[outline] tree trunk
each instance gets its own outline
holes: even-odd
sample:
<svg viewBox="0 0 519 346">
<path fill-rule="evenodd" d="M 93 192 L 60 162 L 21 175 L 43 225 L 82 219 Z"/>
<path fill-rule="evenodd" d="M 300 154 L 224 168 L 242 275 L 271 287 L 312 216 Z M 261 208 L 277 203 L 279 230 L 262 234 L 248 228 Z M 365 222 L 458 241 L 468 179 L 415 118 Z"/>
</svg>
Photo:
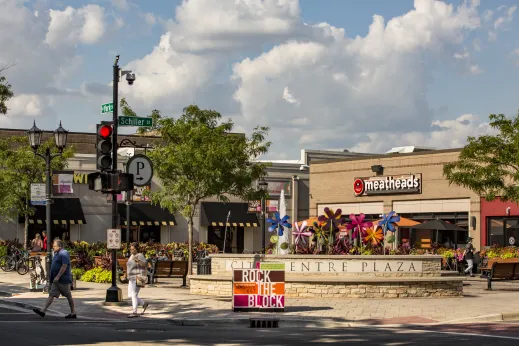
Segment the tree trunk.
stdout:
<svg viewBox="0 0 519 346">
<path fill-rule="evenodd" d="M 192 249 L 193 241 L 193 218 L 191 215 L 188 220 L 188 274 L 190 275 L 194 274 L 192 273 L 193 253 Z"/>
<path fill-rule="evenodd" d="M 26 213 L 25 217 L 24 228 L 24 249 L 27 250 L 27 248 L 29 241 L 28 237 L 29 235 L 29 217 Z"/>
</svg>

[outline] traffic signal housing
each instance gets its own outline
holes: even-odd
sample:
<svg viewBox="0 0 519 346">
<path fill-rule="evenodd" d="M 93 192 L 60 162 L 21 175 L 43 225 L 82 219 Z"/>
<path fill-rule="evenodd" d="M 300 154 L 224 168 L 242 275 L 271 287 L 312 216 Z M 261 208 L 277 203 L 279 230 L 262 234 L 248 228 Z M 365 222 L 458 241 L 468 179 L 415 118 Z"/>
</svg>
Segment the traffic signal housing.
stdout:
<svg viewBox="0 0 519 346">
<path fill-rule="evenodd" d="M 113 135 L 113 122 L 103 122 L 97 125 L 97 133 L 96 152 L 97 154 L 96 159 L 97 165 L 97 169 L 101 171 L 109 171 L 113 170 L 113 157 L 112 159 L 113 149 L 112 141 Z"/>
</svg>

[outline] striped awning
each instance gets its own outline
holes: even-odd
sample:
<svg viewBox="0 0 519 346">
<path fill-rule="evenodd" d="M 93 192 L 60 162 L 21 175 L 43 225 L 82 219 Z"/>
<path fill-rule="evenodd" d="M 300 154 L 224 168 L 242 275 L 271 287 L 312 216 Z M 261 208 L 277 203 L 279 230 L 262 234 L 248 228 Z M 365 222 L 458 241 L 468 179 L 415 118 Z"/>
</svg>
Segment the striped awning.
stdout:
<svg viewBox="0 0 519 346">
<path fill-rule="evenodd" d="M 259 224 L 256 213 L 248 213 L 248 203 L 231 203 L 209 202 L 202 202 L 201 211 L 201 226 L 222 226 L 247 227 L 259 227 Z M 229 219 L 227 223 L 227 216 L 230 213 Z"/>
<path fill-rule="evenodd" d="M 176 225 L 176 218 L 169 211 L 161 208 L 160 206 L 149 203 L 141 202 L 130 204 L 130 222 L 132 226 L 172 226 Z M 117 209 L 121 225 L 127 225 L 128 223 L 126 218 L 127 214 L 127 206 L 120 202 Z"/>
<path fill-rule="evenodd" d="M 86 220 L 84 214 L 81 203 L 79 198 L 54 198 L 51 207 L 51 222 L 55 225 L 81 225 L 86 224 Z M 46 206 L 34 206 L 35 210 L 34 215 L 29 218 L 29 224 L 44 225 L 46 224 Z M 19 216 L 19 223 L 24 223 L 25 221 L 23 216 Z"/>
</svg>

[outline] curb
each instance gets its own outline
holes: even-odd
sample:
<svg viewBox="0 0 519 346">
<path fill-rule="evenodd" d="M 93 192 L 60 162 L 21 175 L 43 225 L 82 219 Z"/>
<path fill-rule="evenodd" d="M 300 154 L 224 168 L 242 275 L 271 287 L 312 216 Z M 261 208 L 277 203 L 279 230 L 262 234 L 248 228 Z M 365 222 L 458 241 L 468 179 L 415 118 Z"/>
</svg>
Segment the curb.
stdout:
<svg viewBox="0 0 519 346">
<path fill-rule="evenodd" d="M 202 319 L 167 319 L 167 321 L 176 326 L 221 326 L 219 327 L 235 325 L 246 327 L 250 327 L 250 319 L 265 319 L 265 316 L 246 316 L 234 318 Z M 315 319 L 286 318 L 277 316 L 269 316 L 267 319 L 278 320 L 280 327 L 294 327 L 317 328 L 323 328 L 325 329 L 341 327 L 350 327 L 354 325 L 347 321 L 338 321 L 325 318 Z"/>
</svg>

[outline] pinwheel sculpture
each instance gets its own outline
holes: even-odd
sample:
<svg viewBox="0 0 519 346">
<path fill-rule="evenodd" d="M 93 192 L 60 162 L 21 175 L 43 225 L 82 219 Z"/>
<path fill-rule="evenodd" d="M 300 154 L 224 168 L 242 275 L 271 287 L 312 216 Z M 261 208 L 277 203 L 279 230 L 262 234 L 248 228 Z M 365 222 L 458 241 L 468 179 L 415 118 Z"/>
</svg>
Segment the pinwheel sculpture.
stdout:
<svg viewBox="0 0 519 346">
<path fill-rule="evenodd" d="M 353 230 L 352 237 L 352 239 L 358 239 L 359 241 L 359 246 L 361 242 L 362 244 L 362 240 L 366 235 L 366 229 L 373 226 L 373 222 L 364 222 L 365 216 L 365 214 L 361 213 L 360 215 L 356 216 L 355 214 L 351 214 L 350 217 L 351 223 L 348 224 L 347 227 L 348 230 Z"/>
<path fill-rule="evenodd" d="M 288 228 L 292 228 L 292 226 L 288 221 L 290 217 L 291 216 L 285 215 L 282 219 L 277 211 L 274 215 L 274 218 L 267 218 L 267 222 L 271 223 L 271 225 L 268 229 L 269 232 L 273 232 L 276 231 L 276 236 L 277 234 L 276 241 L 277 245 L 276 248 L 277 250 L 279 247 L 279 237 L 283 235 L 284 231 L 284 227 Z M 277 251 L 277 253 L 279 253 L 278 249 Z"/>
<path fill-rule="evenodd" d="M 296 249 L 298 249 L 300 242 L 301 242 L 303 237 L 309 238 L 309 237 L 313 235 L 313 233 L 309 230 L 307 230 L 307 221 L 303 221 L 300 226 L 296 221 L 295 225 L 294 223 L 296 231 L 292 233 L 295 235 L 295 241 Z"/>
<path fill-rule="evenodd" d="M 401 218 L 400 217 L 396 212 L 392 211 L 390 213 L 386 214 L 383 215 L 381 220 L 377 223 L 382 228 L 384 239 L 386 236 L 387 231 L 395 232 L 395 223 L 399 222 Z M 384 245 L 384 254 L 385 252 L 385 243 Z"/>
<path fill-rule="evenodd" d="M 329 228 L 329 238 L 328 236 L 329 244 L 329 249 L 331 252 L 332 242 L 334 238 L 333 235 L 333 231 L 336 230 L 341 223 L 344 223 L 344 219 L 341 219 L 342 212 L 341 208 L 334 211 L 327 207 L 324 210 L 324 215 L 318 216 L 318 221 L 321 222 L 323 228 Z"/>
<path fill-rule="evenodd" d="M 364 237 L 364 242 L 366 243 L 370 243 L 374 246 L 378 246 L 380 244 L 384 237 L 383 233 L 383 229 L 381 227 L 377 227 L 374 231 L 373 228 L 367 228 L 366 230 L 366 234 Z"/>
<path fill-rule="evenodd" d="M 322 249 L 322 246 L 328 242 L 328 239 L 325 233 L 325 232 L 320 224 L 314 221 L 313 226 L 313 232 L 314 238 L 317 243 L 319 251 L 323 250 Z"/>
</svg>

